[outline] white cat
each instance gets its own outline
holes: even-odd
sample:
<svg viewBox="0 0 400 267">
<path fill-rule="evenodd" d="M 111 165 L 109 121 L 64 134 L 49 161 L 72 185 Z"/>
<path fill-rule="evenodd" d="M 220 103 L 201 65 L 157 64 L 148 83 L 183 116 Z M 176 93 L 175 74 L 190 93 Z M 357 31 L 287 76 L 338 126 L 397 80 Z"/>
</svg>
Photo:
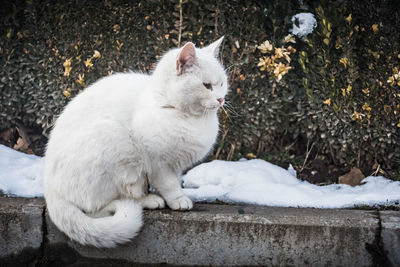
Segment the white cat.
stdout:
<svg viewBox="0 0 400 267">
<path fill-rule="evenodd" d="M 70 102 L 57 120 L 50 136 L 45 158 L 44 183 L 46 203 L 50 217 L 54 224 L 68 236 L 82 244 L 88 244 L 100 247 L 111 247 L 129 240 L 135 236 L 142 224 L 142 207 L 150 209 L 164 208 L 166 203 L 172 210 L 190 210 L 194 204 L 183 194 L 178 178 L 183 171 L 204 158 L 213 146 L 218 133 L 217 109 L 223 105 L 228 86 L 226 73 L 216 57 L 223 37 L 207 47 L 199 49 L 189 42 L 183 48 L 171 50 L 164 55 L 151 75 L 134 73 L 118 74 L 103 78 L 87 88 Z M 148 194 L 148 186 L 155 189 L 159 194 Z"/>
</svg>

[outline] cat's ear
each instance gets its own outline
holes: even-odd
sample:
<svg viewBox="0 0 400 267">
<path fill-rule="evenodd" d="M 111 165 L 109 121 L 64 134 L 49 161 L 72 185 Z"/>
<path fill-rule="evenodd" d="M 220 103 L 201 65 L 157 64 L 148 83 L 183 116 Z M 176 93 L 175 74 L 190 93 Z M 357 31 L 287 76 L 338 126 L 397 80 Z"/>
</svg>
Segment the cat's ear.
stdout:
<svg viewBox="0 0 400 267">
<path fill-rule="evenodd" d="M 203 49 L 207 51 L 207 52 L 212 54 L 215 58 L 218 58 L 219 52 L 220 47 L 222 42 L 224 38 L 224 36 L 223 36 L 217 40 L 216 41 L 212 43 L 208 46 L 204 48 Z"/>
<path fill-rule="evenodd" d="M 184 45 L 179 54 L 178 58 L 176 62 L 176 68 L 178 72 L 178 74 L 181 74 L 187 70 L 187 69 L 192 67 L 196 62 L 196 56 L 195 47 L 193 43 L 189 42 Z"/>
</svg>

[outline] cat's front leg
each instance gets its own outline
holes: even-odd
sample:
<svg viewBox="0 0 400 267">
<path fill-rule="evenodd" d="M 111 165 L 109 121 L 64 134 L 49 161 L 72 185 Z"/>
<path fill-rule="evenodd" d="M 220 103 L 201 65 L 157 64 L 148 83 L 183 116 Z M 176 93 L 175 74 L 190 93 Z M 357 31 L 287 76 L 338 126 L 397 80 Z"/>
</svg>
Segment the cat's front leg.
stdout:
<svg viewBox="0 0 400 267">
<path fill-rule="evenodd" d="M 173 210 L 189 210 L 193 208 L 193 203 L 189 198 L 185 196 L 182 190 L 178 180 L 177 174 L 176 174 L 168 169 L 159 168 L 161 169 L 158 173 L 154 173 L 149 179 L 150 186 L 156 189 L 161 195 L 165 200 L 168 206 Z"/>
<path fill-rule="evenodd" d="M 165 207 L 165 203 L 164 199 L 160 196 L 156 194 L 147 194 L 147 195 L 139 199 L 139 201 L 144 209 L 162 209 Z"/>
</svg>

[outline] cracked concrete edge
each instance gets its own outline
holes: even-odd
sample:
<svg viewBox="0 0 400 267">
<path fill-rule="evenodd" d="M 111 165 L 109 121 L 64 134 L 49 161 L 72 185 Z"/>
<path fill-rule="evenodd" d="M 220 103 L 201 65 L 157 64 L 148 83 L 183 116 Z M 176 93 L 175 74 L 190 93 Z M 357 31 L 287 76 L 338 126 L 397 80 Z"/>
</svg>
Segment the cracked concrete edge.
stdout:
<svg viewBox="0 0 400 267">
<path fill-rule="evenodd" d="M 365 266 L 380 262 L 377 255 L 383 256 L 378 250 L 384 250 L 393 266 L 399 266 L 400 236 L 400 212 L 345 210 L 333 210 L 239 206 L 196 204 L 194 210 L 189 212 L 174 212 L 169 210 L 151 211 L 144 211 L 145 225 L 139 235 L 131 242 L 113 249 L 98 249 L 91 247 L 85 247 L 71 241 L 52 224 L 45 212 L 44 199 L 0 198 L 0 265 L 4 266 L 11 260 L 21 260 L 25 257 L 30 260 L 43 261 L 61 266 L 87 258 L 103 261 L 156 264 L 163 263 L 185 265 L 290 265 L 298 266 L 305 265 L 317 266 L 326 265 Z M 385 244 L 384 248 L 378 247 L 381 243 Z"/>
<path fill-rule="evenodd" d="M 0 265 L 5 265 L 12 262 L 18 262 L 22 264 L 30 262 L 41 257 L 41 250 L 44 236 L 43 231 L 43 224 L 45 205 L 43 199 L 14 198 L 4 197 L 0 197 Z M 21 253 L 25 256 L 20 257 Z"/>
<path fill-rule="evenodd" d="M 381 227 L 381 240 L 383 243 L 384 250 L 387 256 L 388 260 L 392 266 L 400 266 L 400 211 L 380 211 Z"/>
</svg>

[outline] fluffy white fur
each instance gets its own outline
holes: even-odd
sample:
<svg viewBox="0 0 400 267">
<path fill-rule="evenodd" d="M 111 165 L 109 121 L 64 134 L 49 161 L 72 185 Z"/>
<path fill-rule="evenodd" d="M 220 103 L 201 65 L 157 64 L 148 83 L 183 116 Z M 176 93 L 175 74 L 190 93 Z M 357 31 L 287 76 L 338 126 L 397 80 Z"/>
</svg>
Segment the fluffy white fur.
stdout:
<svg viewBox="0 0 400 267">
<path fill-rule="evenodd" d="M 170 50 L 163 56 L 152 75 L 130 73 L 113 75 L 102 79 L 87 88 L 70 102 L 57 120 L 50 136 L 45 159 L 44 182 L 46 203 L 50 217 L 56 226 L 71 238 L 81 243 L 102 247 L 111 247 L 129 240 L 135 236 L 142 224 L 142 207 L 151 209 L 164 208 L 166 203 L 172 210 L 187 210 L 192 208 L 193 204 L 182 192 L 178 179 L 182 172 L 205 157 L 212 147 L 216 139 L 218 131 L 217 109 L 223 104 L 228 87 L 226 73 L 216 57 L 222 38 L 207 47 L 198 50 L 192 43 L 187 43 L 183 48 Z M 148 194 L 148 185 L 155 189 L 158 194 Z"/>
</svg>

